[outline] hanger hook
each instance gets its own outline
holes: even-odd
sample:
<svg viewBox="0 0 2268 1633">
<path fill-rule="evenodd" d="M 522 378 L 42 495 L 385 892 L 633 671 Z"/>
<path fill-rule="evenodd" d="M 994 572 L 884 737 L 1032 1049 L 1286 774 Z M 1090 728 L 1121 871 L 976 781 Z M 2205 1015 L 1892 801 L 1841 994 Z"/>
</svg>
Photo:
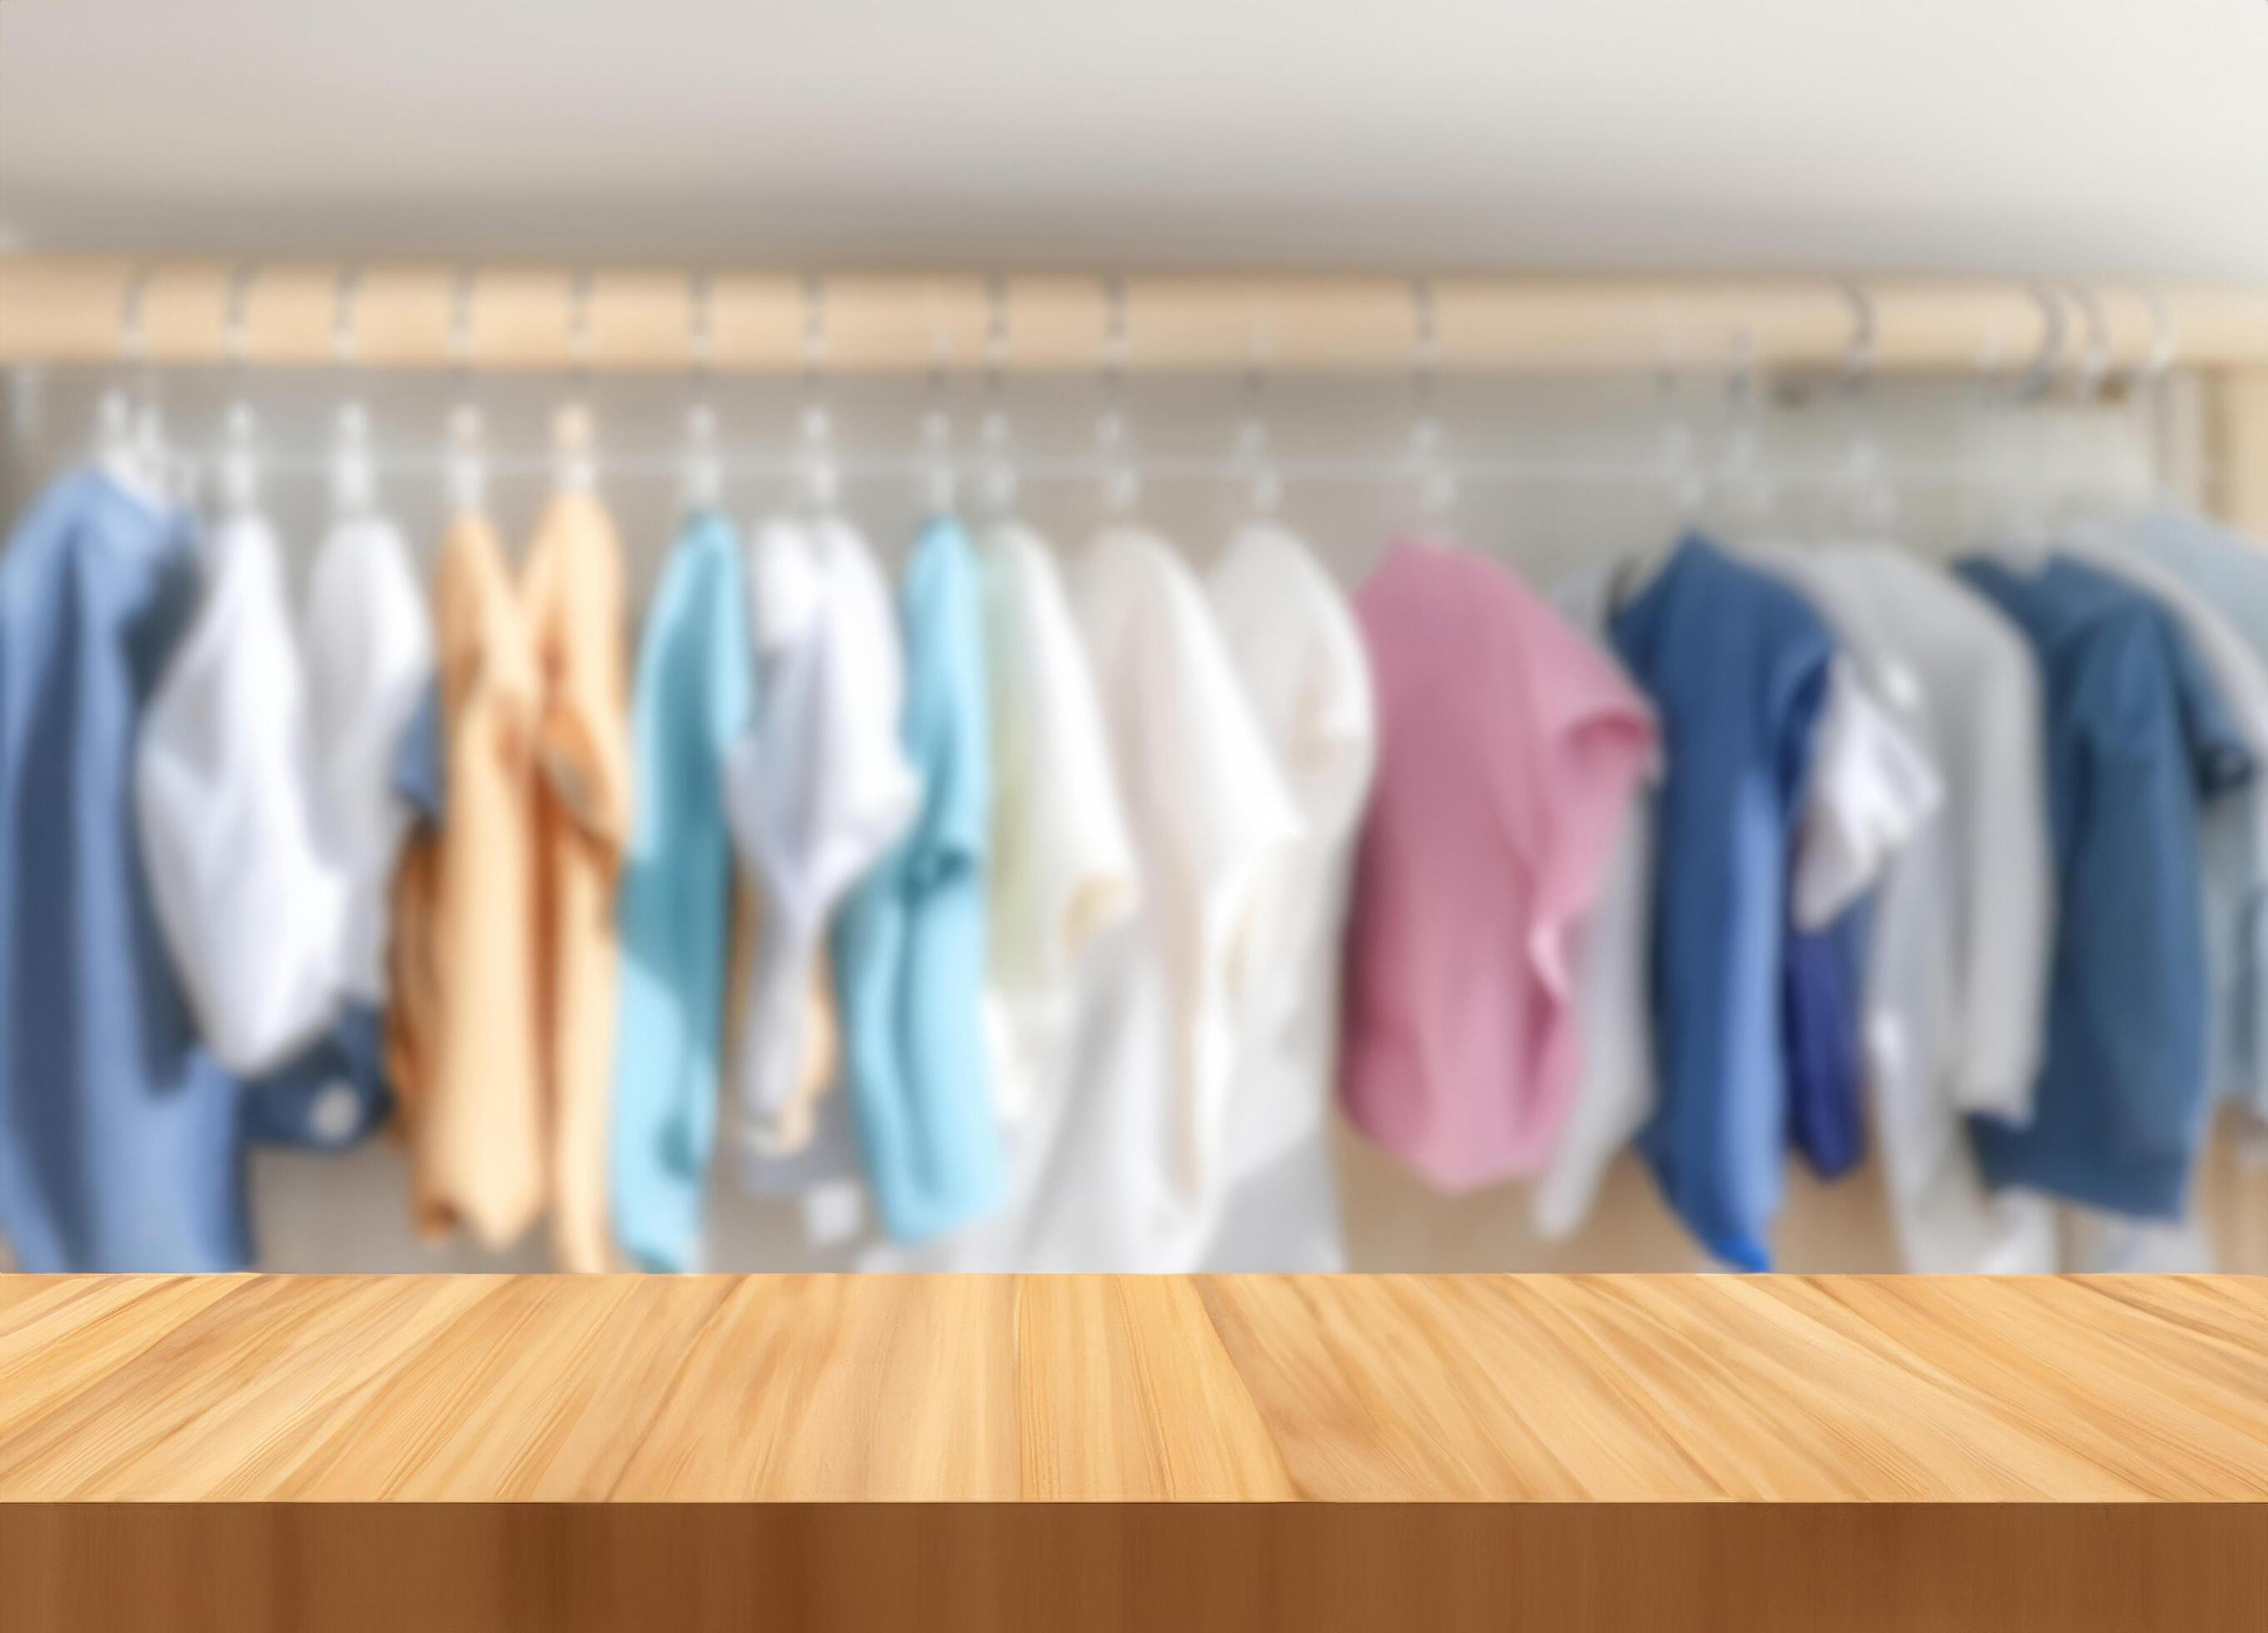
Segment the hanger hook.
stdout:
<svg viewBox="0 0 2268 1633">
<path fill-rule="evenodd" d="M 571 375 L 578 391 L 587 386 L 590 374 L 593 347 L 591 313 L 593 283 L 593 276 L 588 268 L 577 268 L 571 276 L 566 338 Z"/>
<path fill-rule="evenodd" d="M 1440 357 L 1437 302 L 1432 280 L 1422 276 L 1412 279 L 1410 291 L 1412 308 L 1412 370 L 1413 396 L 1420 420 L 1432 418 Z"/>
<path fill-rule="evenodd" d="M 2068 321 L 2063 306 L 2054 291 L 2043 283 L 2028 284 L 2026 291 L 2043 316 L 2041 346 L 2018 381 L 2017 394 L 2021 401 L 2035 401 L 2045 394 L 2051 386 L 2064 345 Z"/>
<path fill-rule="evenodd" d="M 226 302 L 224 331 L 224 357 L 230 368 L 239 370 L 245 365 L 247 349 L 247 312 L 249 295 L 258 270 L 256 263 L 247 262 L 239 265 L 232 274 Z"/>
<path fill-rule="evenodd" d="M 1874 296 L 1864 282 L 1851 280 L 1842 283 L 1841 290 L 1852 314 L 1852 330 L 1845 352 L 1843 367 L 1846 394 L 1861 394 L 1872 383 L 1877 368 L 1879 351 L 1878 309 Z"/>
<path fill-rule="evenodd" d="M 2074 283 L 2069 286 L 2070 299 L 2079 310 L 2085 326 L 2086 345 L 2075 355 L 2073 378 L 2076 394 L 2082 403 L 2098 399 L 2111 369 L 2111 347 L 2105 312 L 2098 294 L 2089 286 Z"/>
<path fill-rule="evenodd" d="M 335 283 L 333 328 L 333 349 L 335 361 L 342 367 L 354 365 L 358 357 L 358 339 L 356 319 L 361 275 L 358 268 L 350 265 L 341 268 Z"/>
<path fill-rule="evenodd" d="M 1243 385 L 1245 420 L 1240 433 L 1240 451 L 1250 480 L 1252 509 L 1263 517 L 1273 514 L 1280 499 L 1281 481 L 1270 453 L 1268 405 L 1269 367 L 1272 352 L 1272 329 L 1265 317 L 1256 317 L 1253 323 Z"/>
<path fill-rule="evenodd" d="M 707 273 L 695 273 L 688 276 L 687 341 L 688 369 L 697 393 L 705 393 L 714 374 L 715 339 L 712 280 Z"/>
<path fill-rule="evenodd" d="M 801 288 L 803 322 L 801 354 L 806 394 L 815 398 L 821 390 L 828 347 L 826 304 L 827 293 L 824 276 L 814 272 L 804 278 Z"/>
<path fill-rule="evenodd" d="M 118 351 L 124 361 L 136 365 L 146 364 L 148 358 L 148 342 L 144 314 L 144 298 L 151 271 L 147 263 L 136 263 L 129 268 L 122 291 L 119 327 Z"/>
</svg>

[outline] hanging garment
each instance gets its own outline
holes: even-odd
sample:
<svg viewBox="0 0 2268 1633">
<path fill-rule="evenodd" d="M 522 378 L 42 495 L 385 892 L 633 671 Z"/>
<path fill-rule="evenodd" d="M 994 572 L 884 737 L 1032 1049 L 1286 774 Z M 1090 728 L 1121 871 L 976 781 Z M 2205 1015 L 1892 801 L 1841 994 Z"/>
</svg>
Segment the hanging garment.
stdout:
<svg viewBox="0 0 2268 1633">
<path fill-rule="evenodd" d="M 349 900 L 348 877 L 318 845 L 310 805 L 312 754 L 306 728 L 306 681 L 287 602 L 279 545 L 264 518 L 243 513 L 219 523 L 203 543 L 202 590 L 189 627 L 147 702 L 136 753 L 136 798 L 147 877 L 157 914 L 205 1041 L 225 1069 L 247 1076 L 277 1066 L 319 1037 L 340 1003 Z"/>
<path fill-rule="evenodd" d="M 610 1094 L 618 1011 L 615 891 L 631 815 L 624 648 L 626 610 L 622 548 L 610 515 L 588 493 L 555 495 L 537 526 L 523 568 L 525 607 L 542 695 L 534 756 L 534 831 L 537 894 L 537 1011 L 542 1039 L 551 1167 L 551 1234 L 555 1261 L 563 1269 L 598 1271 L 613 1262 L 607 1191 Z"/>
<path fill-rule="evenodd" d="M 586 494 L 560 494 L 545 511 L 516 587 L 493 530 L 480 519 L 460 519 L 443 539 L 434 590 L 443 690 L 448 815 L 433 841 L 431 903 L 408 909 L 428 931 L 438 1004 L 426 1044 L 406 1051 L 429 1063 L 403 1101 L 417 1120 L 411 1134 L 418 1217 L 429 1234 L 463 1220 L 490 1248 L 507 1247 L 550 1204 L 554 1257 L 563 1269 L 602 1269 L 608 1262 L 607 1127 L 615 1023 L 614 889 L 629 801 L 621 650 L 622 598 L 621 549 L 605 510 Z"/>
<path fill-rule="evenodd" d="M 2224 1092 L 2244 1100 L 2257 1121 L 2268 1124 L 2268 889 L 2261 850 L 2250 835 L 2216 817 L 2204 839 L 2207 908 L 2213 928 L 2209 949 L 2226 949 L 2214 973 L 2218 1083 Z M 2268 557 L 2262 544 L 2186 511 L 2161 507 L 2110 526 L 2111 535 L 2134 552 L 2164 567 L 2214 610 L 2263 662 L 2268 662 Z M 2255 783 L 2251 803 L 2268 801 L 2268 792 Z"/>
<path fill-rule="evenodd" d="M 1822 1178 L 1832 1179 L 1853 1170 L 1864 1154 L 1866 1124 L 1862 1035 L 1867 913 L 1864 898 L 1888 864 L 1938 814 L 1943 790 L 1926 751 L 1875 692 L 1864 666 L 1840 651 L 1831 664 L 1792 864 L 1789 928 L 1782 960 L 1784 1051 L 1787 1061 L 1790 1142 Z M 1760 546 L 1744 552 L 1747 561 L 1798 592 L 1833 626 L 1838 644 L 1849 640 L 1815 582 L 1817 550 Z"/>
<path fill-rule="evenodd" d="M 147 701 L 189 622 L 196 593 L 195 552 L 188 519 L 138 498 L 106 475 L 90 470 L 64 477 L 38 497 L 0 553 L 0 1225 L 18 1268 L 38 1272 L 227 1271 L 250 1261 L 240 1163 L 240 1089 L 202 1049 L 150 899 L 131 793 L 136 736 Z"/>
<path fill-rule="evenodd" d="M 1125 918 L 1138 896 L 1138 877 L 1095 685 L 1058 570 L 1048 547 L 1027 527 L 1009 522 L 989 529 L 982 542 L 983 637 L 993 789 L 987 908 L 988 991 L 993 1040 L 989 1074 L 1001 1120 L 1010 1127 L 1025 1122 L 1042 1100 L 1070 1092 L 1064 1072 L 1084 960 L 1100 933 Z"/>
<path fill-rule="evenodd" d="M 1885 547 L 1835 547 L 1786 563 L 1884 708 L 1925 751 L 1945 791 L 1939 813 L 1889 860 L 1873 902 L 1865 999 L 1865 1056 L 1892 1217 L 1905 1268 L 1920 1273 L 2043 1273 L 2057 1268 L 2053 1210 L 2041 1199 L 2014 1191 L 1987 1193 L 1965 1135 L 1963 1113 L 1988 1112 L 2013 1122 L 2028 1117 L 2039 1053 L 2053 924 L 2055 881 L 2044 804 L 2039 674 L 2021 632 L 1958 579 Z"/>
<path fill-rule="evenodd" d="M 433 680 L 432 634 L 427 601 L 398 528 L 382 517 L 362 514 L 335 523 L 311 564 L 298 642 L 306 680 L 306 747 L 310 762 L 309 807 L 318 847 L 346 880 L 347 894 L 339 976 L 345 997 L 360 1005 L 377 1006 L 386 998 L 387 911 L 392 878 L 413 812 L 392 783 L 401 735 Z"/>
<path fill-rule="evenodd" d="M 1661 798 L 1653 936 L 1653 994 L 1659 1104 L 1638 1139 L 1667 1200 L 1715 1261 L 1742 1269 L 1769 1268 L 1769 1230 L 1783 1195 L 1787 1088 L 1780 1033 L 1780 954 L 1788 919 L 1789 864 L 1811 768 L 1815 731 L 1828 695 L 1833 639 L 1800 598 L 1693 533 L 1681 541 L 1656 577 L 1612 618 L 1616 650 L 1651 698 L 1662 723 L 1668 767 Z"/>
<path fill-rule="evenodd" d="M 1559 1135 L 1534 1188 L 1530 1217 L 1537 1232 L 1550 1239 L 1570 1236 L 1587 1218 L 1607 1170 L 1649 1119 L 1656 1102 L 1650 994 L 1651 934 L 1660 763 L 1658 736 L 1653 751 L 1639 767 L 1621 812 L 1607 814 L 1617 834 L 1581 938 L 1572 1002 L 1580 1035 L 1580 1061 Z M 1609 637 L 1616 569 L 1608 563 L 1563 585 L 1551 598 L 1560 614 L 1591 643 L 1600 660 L 1622 673 Z"/>
<path fill-rule="evenodd" d="M 1196 1268 L 1220 1204 L 1235 1015 L 1253 969 L 1248 955 L 1256 895 L 1272 857 L 1299 833 L 1298 819 L 1200 587 L 1182 559 L 1158 538 L 1135 528 L 1108 529 L 1071 573 L 1072 605 L 1094 675 L 1116 784 L 1123 796 L 1142 885 L 1136 911 L 1094 941 L 1062 1094 L 1044 1098 L 1019 1136 L 1020 1193 L 988 1235 L 996 1264 L 1025 1271 L 1184 1272 Z"/>
<path fill-rule="evenodd" d="M 1202 1260 L 1207 1269 L 1289 1272 L 1339 1271 L 1346 1264 L 1328 1114 L 1337 1074 L 1340 965 L 1355 837 L 1370 789 L 1377 754 L 1376 716 L 1363 639 L 1344 597 L 1304 544 L 1277 526 L 1256 524 L 1241 530 L 1208 577 L 1207 587 L 1220 630 L 1302 824 L 1298 837 L 1278 851 L 1259 887 L 1245 953 L 1250 973 L 1240 994 L 1223 1149 L 1226 1196 Z"/>
<path fill-rule="evenodd" d="M 2208 1034 L 2208 1079 L 2215 1093 L 2236 1099 L 2268 1119 L 2268 1055 L 2259 1034 L 2268 1024 L 2268 777 L 2256 776 L 2239 789 L 2205 805 L 2200 834 L 2211 1021 Z M 2225 705 L 2257 766 L 2268 765 L 2268 659 L 2235 624 L 2246 607 L 2241 566 L 2233 589 L 2209 571 L 2200 589 L 2179 570 L 2184 554 L 2161 561 L 2135 541 L 2170 538 L 2177 553 L 2190 533 L 2175 524 L 2126 530 L 2104 524 L 2071 529 L 2058 547 L 2063 552 L 2145 592 L 2172 615 Z"/>
<path fill-rule="evenodd" d="M 1009 1151 L 1004 1203 L 993 1216 L 917 1247 L 885 1242 L 860 1255 L 861 1269 L 895 1271 L 1012 1271 L 1025 1267 L 1019 1252 L 1081 1084 L 1074 1068 L 1079 1028 L 1101 953 L 1137 906 L 1140 883 L 1094 673 L 1057 567 L 1049 548 L 1024 526 L 1008 522 L 989 529 L 981 545 L 986 683 L 993 787 L 987 914 L 989 1070 Z"/>
<path fill-rule="evenodd" d="M 1460 1190 L 1537 1170 L 1550 1155 L 1581 1069 L 1572 1000 L 1577 943 L 1616 841 L 1616 821 L 1655 747 L 1648 710 L 1615 669 L 1506 569 L 1476 553 L 1404 542 L 1393 547 L 1355 597 L 1377 695 L 1381 739 L 1378 779 L 1358 850 L 1347 949 L 1343 1104 L 1354 1125 L 1444 1189 Z"/>
<path fill-rule="evenodd" d="M 850 1095 L 867 1180 L 889 1235 L 913 1243 L 946 1234 L 997 1207 L 1005 1190 L 1005 1157 L 986 1069 L 983 997 L 990 773 L 980 585 L 976 560 L 961 525 L 947 518 L 929 522 L 915 545 L 900 599 L 908 675 L 902 741 L 922 784 L 922 805 L 904 839 L 872 869 L 843 904 L 832 935 L 832 959 Z"/>
<path fill-rule="evenodd" d="M 2046 703 L 2049 813 L 2063 886 L 2043 1061 L 2030 1122 L 2021 1128 L 1983 1117 L 1970 1125 L 1984 1172 L 1994 1186 L 2022 1186 L 2138 1217 L 2179 1217 L 2205 1108 L 2206 1016 L 2198 838 L 2200 804 L 2240 786 L 2255 770 L 2247 747 L 2177 626 L 2155 602 L 2115 578 L 2067 558 L 2052 558 L 2031 570 L 1985 558 L 1962 563 L 1963 576 L 2023 629 L 2041 667 Z"/>
<path fill-rule="evenodd" d="M 814 1009 L 827 1001 L 821 956 L 839 902 L 904 834 L 920 803 L 923 788 L 902 744 L 906 676 L 897 622 L 871 549 L 847 523 L 831 516 L 809 524 L 781 519 L 762 525 L 749 543 L 748 586 L 757 670 L 755 724 L 729 757 L 726 806 L 741 870 L 754 899 L 755 946 L 748 963 L 736 1056 L 735 1159 L 741 1186 L 757 1194 L 792 1194 L 860 1172 L 847 1098 L 836 1092 L 820 1041 L 830 1026 Z"/>
<path fill-rule="evenodd" d="M 647 608 L 633 701 L 634 825 L 615 905 L 621 952 L 620 1006 L 612 1099 L 611 1189 L 615 1239 L 631 1262 L 647 1269 L 687 1269 L 697 1262 L 718 1092 L 733 884 L 725 793 L 727 759 L 754 722 L 754 658 L 740 539 L 719 515 L 698 514 L 687 519 Z"/>
<path fill-rule="evenodd" d="M 381 1020 L 384 1074 L 402 1112 L 394 1129 L 398 1137 L 413 1147 L 425 1122 L 434 1075 L 434 1059 L 445 1003 L 438 955 L 438 905 L 441 898 L 440 835 L 446 803 L 446 740 L 440 680 L 429 680 L 397 745 L 390 784 L 410 813 L 389 893 L 386 971 L 387 998 Z"/>
</svg>

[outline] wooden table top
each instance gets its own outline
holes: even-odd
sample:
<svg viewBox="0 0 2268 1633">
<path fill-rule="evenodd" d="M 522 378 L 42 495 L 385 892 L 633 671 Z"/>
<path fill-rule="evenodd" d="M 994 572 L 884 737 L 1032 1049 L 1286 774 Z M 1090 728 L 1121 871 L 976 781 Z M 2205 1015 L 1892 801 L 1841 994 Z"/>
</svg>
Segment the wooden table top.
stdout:
<svg viewBox="0 0 2268 1633">
<path fill-rule="evenodd" d="M 1071 1500 L 2117 1503 L 2268 1499 L 2268 1282 L 2235 1277 L 1980 1278 L 1649 1276 L 1026 1277 L 313 1276 L 200 1277 L 0 1277 L 0 1501 L 143 1500 L 722 1502 Z"/>
</svg>

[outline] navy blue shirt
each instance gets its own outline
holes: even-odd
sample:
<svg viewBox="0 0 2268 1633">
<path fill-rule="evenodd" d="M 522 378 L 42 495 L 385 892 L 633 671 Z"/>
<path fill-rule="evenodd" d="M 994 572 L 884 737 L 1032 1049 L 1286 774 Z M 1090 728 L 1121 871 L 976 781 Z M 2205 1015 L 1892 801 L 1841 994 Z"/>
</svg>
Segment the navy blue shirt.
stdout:
<svg viewBox="0 0 2268 1633">
<path fill-rule="evenodd" d="M 2032 573 L 1986 558 L 1962 563 L 1962 575 L 2023 629 L 2039 660 L 2045 708 L 2049 816 L 2062 886 L 2043 1059 L 2031 1122 L 2021 1127 L 1972 1118 L 1975 1147 L 1989 1182 L 2026 1187 L 2133 1216 L 2178 1217 L 2207 1107 L 2207 1004 L 2198 832 L 2199 799 L 2242 784 L 2254 771 L 2250 754 L 2172 617 L 2141 590 L 2073 561 L 2056 557 Z"/>
<path fill-rule="evenodd" d="M 1685 537 L 1652 583 L 1614 616 L 1609 635 L 1618 656 L 1653 702 L 1661 722 L 1667 767 L 1660 798 L 1651 970 L 1659 1105 L 1638 1140 L 1669 1204 L 1718 1261 L 1744 1268 L 1769 1267 L 1768 1231 L 1782 1198 L 1788 1112 L 1782 1047 L 1782 966 L 1791 842 L 1809 773 L 1814 729 L 1825 698 L 1833 642 L 1827 628 L 1797 594 L 1695 535 Z"/>
<path fill-rule="evenodd" d="M 1822 1179 L 1836 1179 L 1855 1168 L 1865 1154 L 1866 1138 L 1862 1030 L 1867 911 L 1861 901 L 1817 931 L 1789 929 L 1783 967 L 1785 1035 L 1789 1075 L 1789 1141 Z"/>
</svg>

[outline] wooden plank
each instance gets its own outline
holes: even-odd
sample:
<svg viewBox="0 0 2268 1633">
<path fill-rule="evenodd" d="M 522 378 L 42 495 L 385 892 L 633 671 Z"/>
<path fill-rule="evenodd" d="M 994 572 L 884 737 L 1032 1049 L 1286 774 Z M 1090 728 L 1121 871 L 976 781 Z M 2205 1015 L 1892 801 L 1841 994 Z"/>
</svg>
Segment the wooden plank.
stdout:
<svg viewBox="0 0 2268 1633">
<path fill-rule="evenodd" d="M 10 1628 L 1506 1628 L 2066 1629 L 2268 1626 L 2268 1283 L 2233 1277 L 1985 1278 L 1424 1276 L 1314 1277 L 20 1277 L 0 1298 L 0 1566 Z"/>
</svg>

